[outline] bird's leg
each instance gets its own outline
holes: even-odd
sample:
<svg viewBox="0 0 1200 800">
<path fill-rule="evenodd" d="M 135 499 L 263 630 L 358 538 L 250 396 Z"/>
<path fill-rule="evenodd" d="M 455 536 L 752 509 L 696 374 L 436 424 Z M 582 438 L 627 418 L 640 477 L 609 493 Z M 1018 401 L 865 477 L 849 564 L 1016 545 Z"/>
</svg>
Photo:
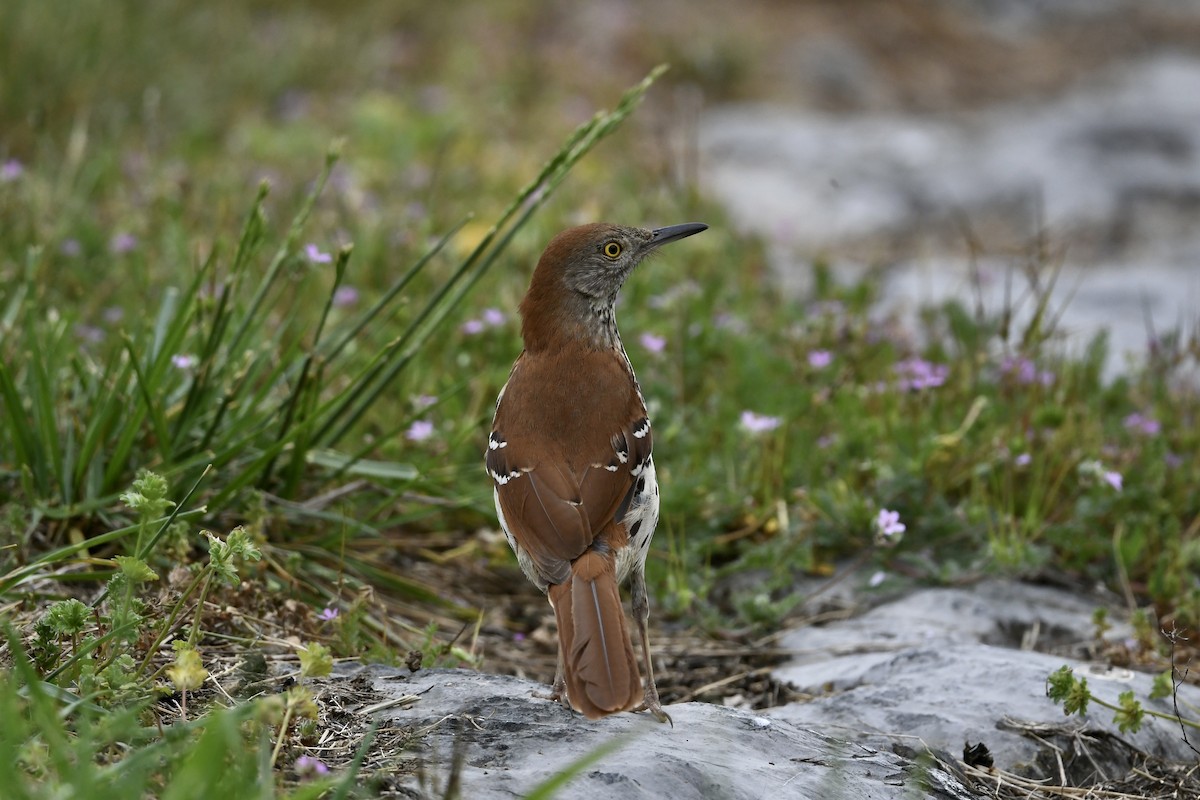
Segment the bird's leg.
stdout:
<svg viewBox="0 0 1200 800">
<path fill-rule="evenodd" d="M 667 722 L 674 726 L 671 717 L 662 708 L 655 682 L 647 626 L 649 611 L 643 564 L 635 565 L 631 579 L 632 609 L 633 616 L 638 629 L 642 650 L 645 688 L 644 703 L 633 711 L 649 710 L 659 722 Z"/>
<path fill-rule="evenodd" d="M 534 691 L 533 696 L 542 699 L 554 701 L 559 703 L 569 710 L 573 710 L 567 695 L 563 665 L 563 656 L 560 649 L 557 663 L 555 676 L 550 693 L 546 694 Z"/>
</svg>

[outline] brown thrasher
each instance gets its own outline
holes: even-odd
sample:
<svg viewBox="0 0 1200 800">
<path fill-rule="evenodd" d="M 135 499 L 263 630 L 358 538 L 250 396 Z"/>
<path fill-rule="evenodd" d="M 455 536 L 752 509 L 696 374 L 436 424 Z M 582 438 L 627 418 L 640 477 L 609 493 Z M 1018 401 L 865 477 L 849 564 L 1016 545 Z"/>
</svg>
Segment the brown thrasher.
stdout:
<svg viewBox="0 0 1200 800">
<path fill-rule="evenodd" d="M 607 224 L 592 224 L 569 229 L 556 236 L 542 253 L 521 306 L 523 348 L 499 397 L 486 457 L 499 521 L 525 575 L 547 595 L 555 613 L 559 638 L 558 668 L 551 697 L 593 719 L 641 706 L 661 721 L 671 721 L 660 702 L 654 681 L 647 629 L 648 605 L 644 566 L 659 511 L 659 493 L 652 457 L 652 435 L 644 399 L 616 327 L 614 303 L 626 278 L 640 261 L 660 246 L 705 230 L 705 224 L 691 223 L 650 230 Z M 643 691 L 617 585 L 631 575 L 632 610 L 640 637 L 645 680 Z"/>
</svg>

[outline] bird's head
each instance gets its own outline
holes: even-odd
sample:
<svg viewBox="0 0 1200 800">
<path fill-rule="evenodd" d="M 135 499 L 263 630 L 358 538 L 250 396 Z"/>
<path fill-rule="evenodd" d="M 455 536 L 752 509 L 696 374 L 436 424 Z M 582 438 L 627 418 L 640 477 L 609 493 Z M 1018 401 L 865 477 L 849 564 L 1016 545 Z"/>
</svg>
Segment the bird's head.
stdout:
<svg viewBox="0 0 1200 800">
<path fill-rule="evenodd" d="M 661 246 L 707 229 L 707 224 L 687 223 L 655 229 L 647 229 L 604 223 L 595 223 L 565 230 L 553 238 L 540 258 L 521 308 L 526 348 L 534 349 L 557 336 L 590 340 L 602 344 L 609 344 L 617 335 L 612 310 L 617 296 L 627 277 L 638 264 Z"/>
</svg>

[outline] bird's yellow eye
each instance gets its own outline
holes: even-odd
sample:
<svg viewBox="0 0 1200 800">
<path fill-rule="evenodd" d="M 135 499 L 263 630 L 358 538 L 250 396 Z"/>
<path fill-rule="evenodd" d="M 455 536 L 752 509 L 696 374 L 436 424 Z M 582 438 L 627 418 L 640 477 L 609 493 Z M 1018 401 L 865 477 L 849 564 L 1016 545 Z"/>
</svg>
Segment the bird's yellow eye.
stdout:
<svg viewBox="0 0 1200 800">
<path fill-rule="evenodd" d="M 617 241 L 610 241 L 605 244 L 603 248 L 603 252 L 605 256 L 611 259 L 617 258 L 622 253 L 622 247 Z"/>
</svg>

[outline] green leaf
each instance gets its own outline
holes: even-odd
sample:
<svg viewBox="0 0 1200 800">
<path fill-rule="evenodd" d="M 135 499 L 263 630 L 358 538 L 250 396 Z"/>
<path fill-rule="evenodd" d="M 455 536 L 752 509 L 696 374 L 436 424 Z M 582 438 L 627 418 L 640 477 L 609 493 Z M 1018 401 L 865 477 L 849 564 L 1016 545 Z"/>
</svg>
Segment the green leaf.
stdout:
<svg viewBox="0 0 1200 800">
<path fill-rule="evenodd" d="M 119 567 L 121 571 L 132 584 L 158 580 L 159 576 L 154 572 L 144 560 L 131 556 L 116 556 L 113 560 Z"/>
<path fill-rule="evenodd" d="M 350 475 L 400 481 L 412 481 L 419 477 L 419 471 L 412 464 L 355 458 L 331 449 L 313 449 L 306 454 L 306 459 L 310 463 Z"/>
<path fill-rule="evenodd" d="M 298 654 L 300 660 L 302 677 L 323 677 L 332 673 L 333 661 L 330 650 L 319 643 L 314 642 L 299 650 Z"/>
<path fill-rule="evenodd" d="M 166 670 L 168 677 L 179 691 L 193 690 L 202 685 L 209 673 L 203 666 L 200 655 L 195 649 L 187 648 L 178 651 L 173 665 Z"/>
<path fill-rule="evenodd" d="M 1120 694 L 1118 700 L 1120 708 L 1114 715 L 1113 721 L 1122 733 L 1129 732 L 1137 732 L 1141 727 L 1144 716 L 1144 711 L 1140 703 L 1134 697 L 1133 692 L 1129 690 Z"/>
<path fill-rule="evenodd" d="M 1064 665 L 1049 676 L 1047 680 L 1047 696 L 1056 703 L 1064 700 L 1069 693 L 1075 682 L 1075 677 L 1069 666 Z"/>
<path fill-rule="evenodd" d="M 1091 696 L 1087 686 L 1087 681 L 1076 677 L 1069 666 L 1064 665 L 1049 676 L 1047 682 L 1047 697 L 1058 703 L 1063 703 L 1064 715 L 1079 714 L 1086 714 L 1086 708 Z"/>
<path fill-rule="evenodd" d="M 90 614 L 90 608 L 77 599 L 72 598 L 54 604 L 47 610 L 45 618 L 55 632 L 61 636 L 74 636 L 81 632 L 86 625 Z"/>
<path fill-rule="evenodd" d="M 1174 685 L 1172 672 L 1168 670 L 1155 676 L 1149 696 L 1152 699 L 1158 699 L 1172 696 L 1174 692 Z"/>
<path fill-rule="evenodd" d="M 236 567 L 233 563 L 232 557 L 233 553 L 228 544 L 210 532 L 204 530 L 204 536 L 209 540 L 209 562 L 208 569 L 222 581 L 231 586 L 235 586 L 239 583 L 239 579 Z"/>
<path fill-rule="evenodd" d="M 227 538 L 227 544 L 230 552 L 241 559 L 249 561 L 261 561 L 262 554 L 247 531 L 243 526 L 239 526 L 232 530 Z"/>
<path fill-rule="evenodd" d="M 133 482 L 131 490 L 122 494 L 120 499 L 145 518 L 155 518 L 160 516 L 170 507 L 174 505 L 167 497 L 169 490 L 169 484 L 162 476 L 148 470 L 141 470 Z"/>
</svg>

